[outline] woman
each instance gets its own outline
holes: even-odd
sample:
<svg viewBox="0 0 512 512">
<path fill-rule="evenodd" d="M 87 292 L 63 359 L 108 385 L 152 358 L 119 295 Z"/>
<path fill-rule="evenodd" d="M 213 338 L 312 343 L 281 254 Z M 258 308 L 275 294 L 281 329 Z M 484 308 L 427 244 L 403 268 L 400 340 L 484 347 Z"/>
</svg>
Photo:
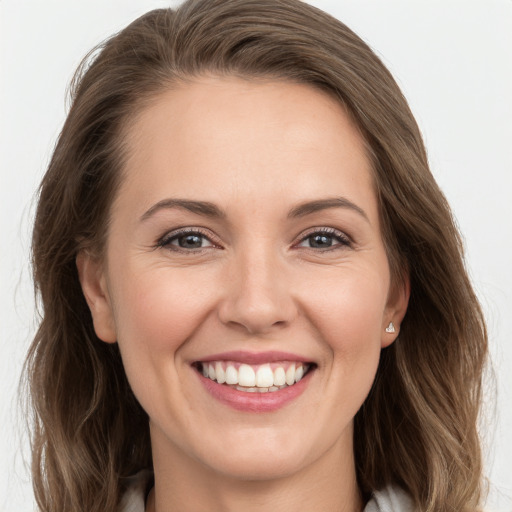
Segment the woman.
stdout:
<svg viewBox="0 0 512 512">
<path fill-rule="evenodd" d="M 483 318 L 463 265 L 461 243 L 446 201 L 431 176 L 419 130 L 395 82 L 372 51 L 344 25 L 310 6 L 294 1 L 188 1 L 177 10 L 151 11 L 111 39 L 76 76 L 73 104 L 41 187 L 33 240 L 35 278 L 44 307 L 44 316 L 27 361 L 37 421 L 33 441 L 35 493 L 41 510 L 113 511 L 228 510 L 478 510 L 481 488 L 481 458 L 476 426 L 487 343 Z"/>
</svg>

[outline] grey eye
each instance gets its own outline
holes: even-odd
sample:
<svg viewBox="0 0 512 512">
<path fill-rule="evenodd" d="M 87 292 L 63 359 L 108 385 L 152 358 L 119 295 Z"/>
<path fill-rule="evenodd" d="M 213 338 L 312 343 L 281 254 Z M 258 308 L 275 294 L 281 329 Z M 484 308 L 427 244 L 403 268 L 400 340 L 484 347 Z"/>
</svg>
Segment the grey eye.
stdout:
<svg viewBox="0 0 512 512">
<path fill-rule="evenodd" d="M 183 235 L 176 238 L 173 242 L 175 241 L 179 247 L 183 248 L 194 249 L 203 247 L 203 241 L 207 241 L 204 236 L 196 234 L 186 234 L 188 235 Z"/>
<path fill-rule="evenodd" d="M 188 231 L 186 232 L 180 232 L 166 237 L 158 244 L 162 247 L 166 247 L 170 249 L 178 248 L 181 249 L 190 250 L 201 249 L 207 247 L 212 247 L 214 244 L 210 241 L 208 237 L 200 232 Z"/>
<path fill-rule="evenodd" d="M 345 246 L 350 246 L 350 240 L 342 232 L 334 231 L 336 232 L 324 231 L 323 230 L 311 233 L 302 239 L 303 240 L 299 243 L 299 247 L 303 247 L 315 249 L 329 249 L 338 246 L 342 247 Z"/>
<path fill-rule="evenodd" d="M 331 247 L 333 244 L 333 236 L 324 234 L 315 234 L 310 236 L 305 239 L 309 242 L 309 246 L 313 248 L 322 248 Z"/>
</svg>

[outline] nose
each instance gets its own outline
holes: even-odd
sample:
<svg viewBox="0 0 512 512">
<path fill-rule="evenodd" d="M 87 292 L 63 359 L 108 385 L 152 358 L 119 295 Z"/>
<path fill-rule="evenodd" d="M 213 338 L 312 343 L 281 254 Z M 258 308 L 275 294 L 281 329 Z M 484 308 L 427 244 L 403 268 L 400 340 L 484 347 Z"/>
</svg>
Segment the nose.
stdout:
<svg viewBox="0 0 512 512">
<path fill-rule="evenodd" d="M 287 326 L 297 316 L 297 307 L 292 292 L 292 284 L 289 273 L 277 255 L 269 251 L 259 253 L 236 258 L 230 267 L 223 299 L 220 304 L 218 310 L 219 319 L 226 325 L 241 329 L 252 335 L 262 335 Z"/>
</svg>

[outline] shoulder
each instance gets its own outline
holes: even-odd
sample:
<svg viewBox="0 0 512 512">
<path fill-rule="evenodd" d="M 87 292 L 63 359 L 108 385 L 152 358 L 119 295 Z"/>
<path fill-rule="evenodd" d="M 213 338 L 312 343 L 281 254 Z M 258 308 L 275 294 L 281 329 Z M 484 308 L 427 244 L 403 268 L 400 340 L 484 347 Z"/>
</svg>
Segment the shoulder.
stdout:
<svg viewBox="0 0 512 512">
<path fill-rule="evenodd" d="M 122 497 L 118 507 L 118 512 L 144 512 L 146 496 L 152 481 L 152 472 L 148 470 L 144 470 L 133 476 L 123 479 L 123 485 L 126 490 Z"/>
<path fill-rule="evenodd" d="M 413 501 L 407 493 L 398 487 L 394 486 L 390 486 L 373 493 L 372 498 L 368 503 L 363 512 L 414 512 L 415 509 Z"/>
</svg>

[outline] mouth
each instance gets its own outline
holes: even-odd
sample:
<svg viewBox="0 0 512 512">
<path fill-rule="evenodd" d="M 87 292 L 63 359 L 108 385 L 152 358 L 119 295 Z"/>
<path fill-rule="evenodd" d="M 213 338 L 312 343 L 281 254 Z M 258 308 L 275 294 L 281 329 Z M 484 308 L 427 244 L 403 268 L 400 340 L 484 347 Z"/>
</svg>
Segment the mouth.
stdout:
<svg viewBox="0 0 512 512">
<path fill-rule="evenodd" d="M 220 385 L 245 393 L 272 393 L 284 390 L 295 386 L 316 367 L 315 363 L 298 361 L 275 361 L 258 364 L 250 364 L 237 361 L 225 360 L 196 361 L 193 366 L 203 377 Z"/>
</svg>

